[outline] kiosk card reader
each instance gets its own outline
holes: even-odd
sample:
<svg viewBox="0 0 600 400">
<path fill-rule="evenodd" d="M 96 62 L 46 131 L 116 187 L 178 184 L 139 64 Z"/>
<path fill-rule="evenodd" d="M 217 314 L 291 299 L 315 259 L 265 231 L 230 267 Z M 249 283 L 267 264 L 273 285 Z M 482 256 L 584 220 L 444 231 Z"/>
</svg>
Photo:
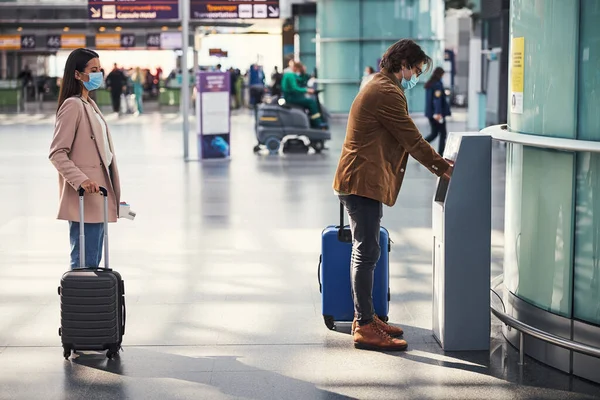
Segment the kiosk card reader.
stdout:
<svg viewBox="0 0 600 400">
<path fill-rule="evenodd" d="M 455 162 L 454 169 L 451 179 L 439 178 L 433 202 L 433 335 L 445 351 L 479 350 L 488 350 L 490 345 L 490 279 L 491 255 L 491 136 L 479 133 L 450 133 L 444 153 L 444 157 Z"/>
</svg>

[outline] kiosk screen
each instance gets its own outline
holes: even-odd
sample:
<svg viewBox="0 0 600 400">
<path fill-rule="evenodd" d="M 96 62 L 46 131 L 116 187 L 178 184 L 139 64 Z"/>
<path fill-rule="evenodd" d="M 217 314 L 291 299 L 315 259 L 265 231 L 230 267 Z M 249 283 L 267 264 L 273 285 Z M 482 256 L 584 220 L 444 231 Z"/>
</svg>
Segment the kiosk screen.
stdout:
<svg viewBox="0 0 600 400">
<path fill-rule="evenodd" d="M 455 161 L 458 153 L 462 137 L 461 133 L 450 133 L 446 145 L 443 155 L 444 158 L 451 161 Z M 446 198 L 447 193 L 450 182 L 450 180 L 443 177 L 439 177 L 438 183 L 434 199 L 435 202 L 444 203 Z"/>
<path fill-rule="evenodd" d="M 448 189 L 449 183 L 450 183 L 449 179 L 442 177 L 440 177 L 438 183 L 436 191 L 434 200 L 435 202 L 444 203 Z"/>
</svg>

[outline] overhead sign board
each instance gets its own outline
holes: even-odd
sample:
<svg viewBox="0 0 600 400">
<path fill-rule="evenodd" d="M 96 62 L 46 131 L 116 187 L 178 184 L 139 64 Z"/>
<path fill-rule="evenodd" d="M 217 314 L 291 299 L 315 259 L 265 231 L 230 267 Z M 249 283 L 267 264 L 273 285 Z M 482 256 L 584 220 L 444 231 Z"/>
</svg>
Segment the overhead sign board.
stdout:
<svg viewBox="0 0 600 400">
<path fill-rule="evenodd" d="M 193 19 L 276 19 L 280 17 L 280 11 L 279 0 L 190 0 L 190 17 Z"/>
<path fill-rule="evenodd" d="M 146 37 L 146 47 L 148 48 L 155 49 L 159 49 L 161 44 L 161 37 L 160 33 L 148 33 Z"/>
<path fill-rule="evenodd" d="M 95 39 L 96 41 L 96 49 L 120 49 L 120 34 L 97 34 Z"/>
<path fill-rule="evenodd" d="M 179 19 L 179 11 L 178 0 L 88 0 L 88 18 L 92 20 L 152 20 L 175 19 Z"/>
<path fill-rule="evenodd" d="M 135 34 L 121 34 L 120 40 L 122 49 L 123 48 L 131 48 L 136 47 L 136 41 Z"/>
<path fill-rule="evenodd" d="M 173 50 L 182 48 L 182 32 L 161 32 L 160 37 L 160 49 L 169 49 Z"/>
<path fill-rule="evenodd" d="M 36 46 L 36 40 L 35 35 L 28 34 L 26 35 L 21 35 L 21 49 L 34 49 Z"/>
<path fill-rule="evenodd" d="M 113 49 L 130 48 L 135 47 L 135 34 L 96 34 L 96 49 Z"/>
<path fill-rule="evenodd" d="M 21 35 L 0 35 L 0 50 L 17 50 L 21 49 Z"/>
<path fill-rule="evenodd" d="M 11 50 L 32 49 L 36 48 L 36 39 L 35 35 L 27 34 L 23 35 L 0 35 L 0 50 Z"/>
<path fill-rule="evenodd" d="M 47 38 L 46 43 L 46 47 L 50 49 L 60 49 L 61 45 L 61 35 L 48 35 Z"/>
<path fill-rule="evenodd" d="M 66 49 L 70 49 L 85 48 L 86 46 L 86 34 L 64 34 L 60 36 L 60 48 Z"/>
</svg>

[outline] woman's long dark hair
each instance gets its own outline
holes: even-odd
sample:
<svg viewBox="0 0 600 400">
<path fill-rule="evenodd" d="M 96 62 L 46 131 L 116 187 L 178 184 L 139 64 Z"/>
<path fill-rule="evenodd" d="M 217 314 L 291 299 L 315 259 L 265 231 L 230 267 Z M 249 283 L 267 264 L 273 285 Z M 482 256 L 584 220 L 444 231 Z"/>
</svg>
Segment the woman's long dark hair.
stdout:
<svg viewBox="0 0 600 400">
<path fill-rule="evenodd" d="M 59 96 L 57 112 L 67 98 L 77 95 L 81 95 L 82 91 L 82 83 L 75 79 L 75 71 L 83 72 L 89 61 L 94 58 L 99 58 L 99 55 L 95 52 L 91 50 L 83 48 L 79 48 L 71 52 L 66 62 Z"/>
<path fill-rule="evenodd" d="M 426 89 L 430 88 L 433 84 L 441 80 L 443 75 L 445 71 L 442 67 L 439 67 L 435 68 L 430 78 L 423 87 Z"/>
</svg>

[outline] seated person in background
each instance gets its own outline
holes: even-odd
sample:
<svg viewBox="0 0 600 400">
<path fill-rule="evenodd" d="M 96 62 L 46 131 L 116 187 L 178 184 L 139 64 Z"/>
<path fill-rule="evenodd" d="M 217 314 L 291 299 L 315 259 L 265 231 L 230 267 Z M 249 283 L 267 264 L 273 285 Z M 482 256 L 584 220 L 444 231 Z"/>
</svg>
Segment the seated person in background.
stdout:
<svg viewBox="0 0 600 400">
<path fill-rule="evenodd" d="M 296 74 L 297 78 L 298 86 L 302 88 L 307 88 L 308 86 L 308 82 L 311 78 L 311 75 L 307 74 L 306 70 L 306 66 L 302 65 L 304 64 L 299 63 L 301 67 L 300 67 L 298 72 Z"/>
<path fill-rule="evenodd" d="M 315 90 L 298 86 L 298 75 L 303 69 L 303 65 L 299 62 L 295 62 L 292 71 L 285 72 L 282 81 L 282 90 L 284 98 L 287 103 L 299 105 L 309 110 L 311 122 L 311 126 L 318 128 L 325 126 L 321 117 L 321 113 L 316 101 L 314 99 L 306 97 L 307 93 L 313 94 Z"/>
</svg>

